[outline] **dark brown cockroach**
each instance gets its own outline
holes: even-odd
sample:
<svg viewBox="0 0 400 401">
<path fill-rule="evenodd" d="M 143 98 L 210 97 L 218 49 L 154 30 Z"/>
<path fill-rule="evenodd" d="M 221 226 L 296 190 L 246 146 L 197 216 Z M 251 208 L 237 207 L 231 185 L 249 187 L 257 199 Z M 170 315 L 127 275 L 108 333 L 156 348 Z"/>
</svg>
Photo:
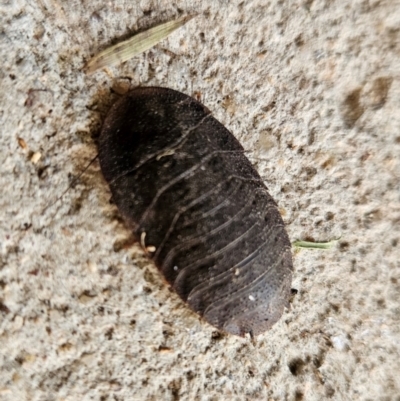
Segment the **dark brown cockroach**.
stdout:
<svg viewBox="0 0 400 401">
<path fill-rule="evenodd" d="M 290 242 L 276 204 L 259 176 L 245 155 L 243 147 L 227 129 L 215 119 L 204 105 L 189 96 L 167 88 L 148 87 L 133 89 L 113 105 L 105 121 L 99 140 L 99 158 L 102 171 L 110 186 L 113 198 L 124 218 L 147 253 L 174 289 L 185 302 L 208 322 L 223 331 L 242 336 L 248 333 L 252 336 L 265 332 L 279 319 L 288 304 L 293 266 Z"/>
</svg>

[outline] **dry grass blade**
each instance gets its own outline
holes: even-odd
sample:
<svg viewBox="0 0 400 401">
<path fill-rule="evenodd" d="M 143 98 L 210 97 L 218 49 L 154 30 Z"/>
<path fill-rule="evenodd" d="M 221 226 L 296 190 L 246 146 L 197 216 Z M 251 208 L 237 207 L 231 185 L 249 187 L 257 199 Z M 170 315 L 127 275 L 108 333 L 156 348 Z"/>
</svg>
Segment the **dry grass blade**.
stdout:
<svg viewBox="0 0 400 401">
<path fill-rule="evenodd" d="M 98 69 L 109 66 L 113 66 L 128 60 L 134 56 L 149 49 L 165 38 L 171 33 L 193 18 L 193 16 L 189 16 L 185 17 L 182 17 L 176 20 L 167 22 L 140 33 L 127 40 L 106 49 L 91 59 L 86 66 L 86 70 L 88 73 L 92 73 Z"/>
<path fill-rule="evenodd" d="M 318 249 L 330 249 L 338 242 L 340 238 L 325 242 L 317 242 L 305 241 L 299 240 L 292 243 L 293 246 L 297 248 Z"/>
</svg>

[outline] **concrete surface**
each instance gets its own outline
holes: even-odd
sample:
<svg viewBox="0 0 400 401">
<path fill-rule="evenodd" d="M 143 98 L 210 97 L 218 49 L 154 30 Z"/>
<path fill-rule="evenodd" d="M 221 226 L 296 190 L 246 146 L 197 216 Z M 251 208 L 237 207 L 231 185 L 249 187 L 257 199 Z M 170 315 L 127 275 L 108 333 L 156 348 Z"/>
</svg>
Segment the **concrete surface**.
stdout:
<svg viewBox="0 0 400 401">
<path fill-rule="evenodd" d="M 297 1 L 251 0 L 120 1 L 2 0 L 0 4 L 1 110 L 0 225 L 0 400 L 5 400 L 375 400 L 400 400 L 400 5 L 398 1 L 356 0 L 352 1 L 302 0 Z M 272 330 L 258 337 L 256 342 L 221 334 L 197 317 L 167 288 L 157 270 L 150 264 L 121 221 L 96 161 L 58 202 L 54 202 L 96 154 L 95 139 L 110 104 L 133 85 L 162 85 L 198 96 L 241 141 L 280 206 L 291 239 L 327 240 L 342 237 L 330 251 L 306 250 L 293 251 L 295 269 L 293 288 L 298 290 L 290 308 Z M 91 55 L 136 31 L 194 11 L 200 15 L 156 47 L 122 65 L 88 76 L 81 69 Z"/>
</svg>

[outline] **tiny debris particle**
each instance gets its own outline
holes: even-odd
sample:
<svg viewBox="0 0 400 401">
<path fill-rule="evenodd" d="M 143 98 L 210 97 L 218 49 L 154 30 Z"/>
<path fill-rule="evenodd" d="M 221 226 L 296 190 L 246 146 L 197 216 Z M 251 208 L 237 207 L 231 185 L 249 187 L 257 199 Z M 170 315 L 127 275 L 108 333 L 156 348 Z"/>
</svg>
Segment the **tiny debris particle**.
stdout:
<svg viewBox="0 0 400 401">
<path fill-rule="evenodd" d="M 147 252 L 154 252 L 156 251 L 156 247 L 154 245 L 150 245 L 146 246 L 145 241 L 146 236 L 146 232 L 142 232 L 140 236 L 140 243 L 143 249 Z"/>
<path fill-rule="evenodd" d="M 178 270 L 178 266 L 175 265 L 173 268 L 175 272 L 176 271 Z"/>
<path fill-rule="evenodd" d="M 335 336 L 330 339 L 332 339 L 332 343 L 335 349 L 336 349 L 339 351 L 345 351 L 349 349 L 350 347 L 349 341 L 343 336 L 341 335 L 337 336 Z"/>
<path fill-rule="evenodd" d="M 31 159 L 30 159 L 33 164 L 35 164 L 39 161 L 41 157 L 41 153 L 37 152 L 35 152 L 31 157 Z"/>
<path fill-rule="evenodd" d="M 249 300 L 251 301 L 255 301 L 255 297 L 253 295 L 249 295 Z"/>
<path fill-rule="evenodd" d="M 234 274 L 236 275 L 234 276 L 238 276 L 240 272 L 239 269 L 236 269 Z"/>
<path fill-rule="evenodd" d="M 173 350 L 171 348 L 163 346 L 160 346 L 159 348 L 159 352 L 162 354 L 168 354 L 172 352 Z"/>
<path fill-rule="evenodd" d="M 27 145 L 24 139 L 19 137 L 17 137 L 17 140 L 19 145 L 22 149 L 26 149 L 27 147 Z"/>
<path fill-rule="evenodd" d="M 146 232 L 142 232 L 140 236 L 140 245 L 141 245 L 143 249 L 146 249 L 145 242 Z"/>
</svg>

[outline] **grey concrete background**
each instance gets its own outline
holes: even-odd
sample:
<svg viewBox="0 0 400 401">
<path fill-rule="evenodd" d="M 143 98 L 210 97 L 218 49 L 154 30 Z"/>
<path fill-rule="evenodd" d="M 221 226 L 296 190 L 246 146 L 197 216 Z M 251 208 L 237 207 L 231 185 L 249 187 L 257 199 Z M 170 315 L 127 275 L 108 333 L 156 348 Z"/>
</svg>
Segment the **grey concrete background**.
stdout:
<svg viewBox="0 0 400 401">
<path fill-rule="evenodd" d="M 294 400 L 400 400 L 400 5 L 398 1 L 251 0 L 121 1 L 4 0 L 0 1 L 1 112 L 0 221 L 0 400 Z M 95 139 L 109 106 L 131 85 L 164 85 L 199 97 L 242 143 L 278 203 L 291 239 L 327 240 L 342 237 L 330 251 L 305 250 L 293 251 L 295 269 L 293 287 L 298 290 L 289 309 L 272 330 L 258 337 L 256 342 L 221 334 L 191 312 L 166 285 L 132 239 L 114 207 L 96 161 L 61 200 L 49 207 L 96 154 Z M 81 70 L 91 55 L 140 29 L 192 12 L 198 16 L 153 49 L 119 66 L 88 76 Z"/>
</svg>

